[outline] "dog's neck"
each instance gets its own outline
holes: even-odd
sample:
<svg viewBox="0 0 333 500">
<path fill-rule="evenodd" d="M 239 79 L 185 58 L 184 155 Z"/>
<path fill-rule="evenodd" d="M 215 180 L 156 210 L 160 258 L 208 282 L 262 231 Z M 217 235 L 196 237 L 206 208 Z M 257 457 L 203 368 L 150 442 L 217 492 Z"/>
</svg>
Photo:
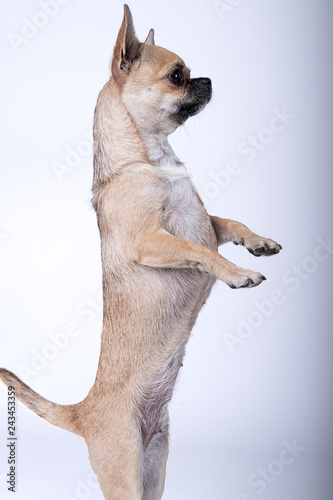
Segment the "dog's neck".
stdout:
<svg viewBox="0 0 333 500">
<path fill-rule="evenodd" d="M 169 180 L 176 180 L 190 177 L 186 167 L 179 159 L 174 152 L 168 141 L 168 136 L 165 134 L 143 134 L 142 137 L 147 150 L 148 156 L 151 163 L 152 163 L 162 170 Z"/>
<path fill-rule="evenodd" d="M 111 77 L 99 94 L 94 116 L 94 169 L 93 192 L 97 190 L 121 170 L 134 163 L 151 163 L 170 173 L 179 170 L 179 174 L 184 175 L 184 166 L 180 161 L 169 144 L 167 134 L 161 133 L 152 134 L 147 131 L 139 131 L 135 123 L 122 102 L 119 88 Z"/>
<path fill-rule="evenodd" d="M 146 151 L 135 124 L 128 113 L 123 104 L 120 95 L 120 90 L 114 80 L 111 78 L 104 86 L 99 94 L 95 110 L 94 123 L 94 169 L 93 192 L 102 186 L 129 164 L 137 163 L 149 161 Z"/>
<path fill-rule="evenodd" d="M 168 136 L 163 133 L 158 133 L 152 134 L 148 132 L 147 133 L 143 132 L 142 135 L 142 139 L 146 148 L 149 160 L 156 165 L 162 168 L 166 168 L 171 165 L 173 166 L 182 165 L 179 159 L 174 152 L 168 141 Z"/>
</svg>

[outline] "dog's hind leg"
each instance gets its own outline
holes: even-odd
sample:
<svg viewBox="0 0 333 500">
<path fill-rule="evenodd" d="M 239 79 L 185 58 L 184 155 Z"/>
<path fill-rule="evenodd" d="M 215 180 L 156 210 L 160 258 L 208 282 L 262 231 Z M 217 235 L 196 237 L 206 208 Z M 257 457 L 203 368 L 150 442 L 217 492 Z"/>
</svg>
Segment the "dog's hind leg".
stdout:
<svg viewBox="0 0 333 500">
<path fill-rule="evenodd" d="M 168 420 L 165 420 L 163 425 L 154 435 L 144 453 L 143 474 L 143 491 L 142 500 L 160 500 L 164 490 L 166 466 L 169 448 L 169 428 Z"/>
<path fill-rule="evenodd" d="M 92 414 L 87 427 L 90 429 L 85 431 L 85 439 L 88 446 L 90 462 L 98 479 L 105 500 L 142 500 L 142 446 L 140 432 L 131 416 L 120 411 L 117 415 L 116 412 L 109 412 L 107 406 L 101 415 Z"/>
</svg>

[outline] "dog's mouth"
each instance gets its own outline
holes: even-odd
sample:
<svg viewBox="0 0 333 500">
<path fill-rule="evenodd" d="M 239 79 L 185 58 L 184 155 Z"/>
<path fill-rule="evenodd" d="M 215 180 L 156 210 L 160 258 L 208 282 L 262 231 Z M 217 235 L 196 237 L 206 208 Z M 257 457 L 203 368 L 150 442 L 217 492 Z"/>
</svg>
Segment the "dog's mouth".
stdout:
<svg viewBox="0 0 333 500">
<path fill-rule="evenodd" d="M 211 98 L 212 94 L 212 86 L 210 78 L 197 78 L 192 80 L 188 83 L 185 96 L 180 102 L 177 107 L 177 110 L 171 115 L 178 125 L 183 124 L 188 118 L 197 114 L 207 105 Z"/>
</svg>

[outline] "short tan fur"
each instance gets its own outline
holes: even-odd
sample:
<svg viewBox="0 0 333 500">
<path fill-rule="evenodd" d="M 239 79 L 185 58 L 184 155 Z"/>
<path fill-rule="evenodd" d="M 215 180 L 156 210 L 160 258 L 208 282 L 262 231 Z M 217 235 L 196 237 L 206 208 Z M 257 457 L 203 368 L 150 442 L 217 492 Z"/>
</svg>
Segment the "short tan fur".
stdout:
<svg viewBox="0 0 333 500">
<path fill-rule="evenodd" d="M 143 44 L 136 37 L 130 10 L 125 4 L 124 17 L 113 53 L 110 78 L 99 94 L 95 112 L 94 129 L 94 165 L 93 202 L 100 230 L 103 273 L 103 323 L 99 364 L 95 382 L 86 398 L 77 405 L 59 405 L 44 399 L 7 370 L 0 369 L 0 377 L 4 383 L 15 387 L 17 396 L 27 407 L 52 424 L 74 432 L 83 437 L 88 446 L 90 459 L 106 500 L 159 500 L 163 493 L 169 442 L 168 406 L 190 334 L 199 312 L 217 278 L 233 288 L 258 286 L 265 278 L 261 273 L 236 266 L 218 253 L 218 245 L 229 242 L 245 246 L 253 255 L 272 255 L 280 251 L 281 246 L 272 240 L 258 236 L 241 223 L 209 215 L 190 180 L 187 170 L 168 143 L 168 135 L 189 118 L 202 110 L 211 99 L 212 89 L 210 78 L 192 78 L 183 60 L 174 53 L 155 45 L 153 29 Z"/>
</svg>

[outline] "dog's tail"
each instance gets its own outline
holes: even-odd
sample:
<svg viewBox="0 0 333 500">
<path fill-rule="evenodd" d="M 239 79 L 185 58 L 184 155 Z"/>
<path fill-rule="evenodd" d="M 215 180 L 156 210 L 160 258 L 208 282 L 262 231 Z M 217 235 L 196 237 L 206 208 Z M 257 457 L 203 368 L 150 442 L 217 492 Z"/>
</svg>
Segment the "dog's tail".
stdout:
<svg viewBox="0 0 333 500">
<path fill-rule="evenodd" d="M 0 368 L 0 380 L 8 387 L 13 387 L 15 391 L 15 395 L 26 407 L 51 424 L 75 433 L 81 435 L 78 419 L 78 405 L 60 405 L 52 402 L 44 398 L 34 391 L 11 372 L 5 369 Z"/>
</svg>

